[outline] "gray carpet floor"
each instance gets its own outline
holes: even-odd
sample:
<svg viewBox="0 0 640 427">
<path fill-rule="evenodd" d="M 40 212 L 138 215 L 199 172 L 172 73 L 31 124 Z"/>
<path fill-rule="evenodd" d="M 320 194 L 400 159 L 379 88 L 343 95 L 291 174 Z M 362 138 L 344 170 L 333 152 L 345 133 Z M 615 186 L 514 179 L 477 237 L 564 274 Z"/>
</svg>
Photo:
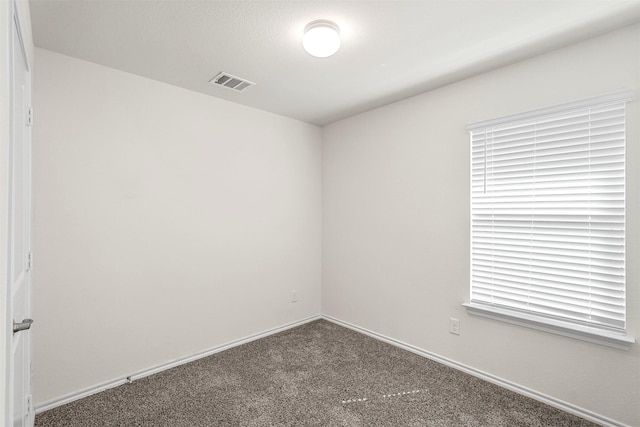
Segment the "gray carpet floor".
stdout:
<svg viewBox="0 0 640 427">
<path fill-rule="evenodd" d="M 167 426 L 176 427 L 215 426 L 512 426 L 596 426 L 590 422 L 453 369 L 324 320 L 318 320 L 91 396 L 37 415 L 35 425 L 39 427 L 60 426 Z"/>
</svg>

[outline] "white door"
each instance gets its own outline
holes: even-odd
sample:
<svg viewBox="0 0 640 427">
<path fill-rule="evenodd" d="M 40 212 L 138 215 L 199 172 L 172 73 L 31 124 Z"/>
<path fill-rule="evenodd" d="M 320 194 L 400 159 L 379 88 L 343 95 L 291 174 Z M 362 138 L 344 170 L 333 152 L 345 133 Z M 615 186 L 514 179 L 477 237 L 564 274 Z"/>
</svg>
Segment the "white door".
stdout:
<svg viewBox="0 0 640 427">
<path fill-rule="evenodd" d="M 9 252 L 9 288 L 11 317 L 13 321 L 13 331 L 9 355 L 9 409 L 13 427 L 32 427 L 34 420 L 31 398 L 31 353 L 30 320 L 31 244 L 30 234 L 31 228 L 31 161 L 30 127 L 31 123 L 30 98 L 30 80 L 29 69 L 22 40 L 20 26 L 17 16 L 14 12 L 11 56 L 12 68 L 12 110 L 11 137 L 9 155 Z"/>
</svg>

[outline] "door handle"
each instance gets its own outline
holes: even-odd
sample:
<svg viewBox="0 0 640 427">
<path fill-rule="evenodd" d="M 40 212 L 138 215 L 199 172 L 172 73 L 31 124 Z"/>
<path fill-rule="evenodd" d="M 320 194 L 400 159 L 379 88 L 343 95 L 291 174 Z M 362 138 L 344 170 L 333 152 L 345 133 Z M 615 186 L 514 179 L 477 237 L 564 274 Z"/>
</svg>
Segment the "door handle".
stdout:
<svg viewBox="0 0 640 427">
<path fill-rule="evenodd" d="M 34 321 L 31 319 L 23 319 L 23 321 L 21 322 L 13 322 L 13 332 L 14 334 L 18 332 L 23 331 L 30 329 L 31 326 Z"/>
</svg>

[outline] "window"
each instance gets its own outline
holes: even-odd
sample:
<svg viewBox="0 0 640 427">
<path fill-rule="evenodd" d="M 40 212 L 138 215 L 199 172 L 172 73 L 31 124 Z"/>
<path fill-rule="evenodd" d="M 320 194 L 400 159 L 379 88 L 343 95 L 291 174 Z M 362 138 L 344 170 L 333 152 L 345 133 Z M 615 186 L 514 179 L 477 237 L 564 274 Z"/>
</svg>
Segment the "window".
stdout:
<svg viewBox="0 0 640 427">
<path fill-rule="evenodd" d="M 626 105 L 631 93 L 624 92 L 570 104 L 470 125 L 471 151 L 471 299 L 467 307 L 473 312 L 563 332 L 567 331 L 628 346 L 634 339 L 625 335 L 625 129 Z"/>
</svg>

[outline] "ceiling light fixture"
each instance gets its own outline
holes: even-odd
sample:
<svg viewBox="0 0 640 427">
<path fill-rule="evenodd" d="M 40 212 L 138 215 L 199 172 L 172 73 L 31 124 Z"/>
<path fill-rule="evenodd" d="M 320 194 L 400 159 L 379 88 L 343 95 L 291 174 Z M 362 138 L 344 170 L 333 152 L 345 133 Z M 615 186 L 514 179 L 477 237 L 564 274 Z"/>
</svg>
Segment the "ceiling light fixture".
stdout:
<svg viewBox="0 0 640 427">
<path fill-rule="evenodd" d="M 305 27 L 303 39 L 303 47 L 309 54 L 315 57 L 322 58 L 328 57 L 336 53 L 340 47 L 341 43 L 339 32 L 339 27 L 333 22 L 326 20 L 317 20 L 311 22 Z"/>
</svg>

